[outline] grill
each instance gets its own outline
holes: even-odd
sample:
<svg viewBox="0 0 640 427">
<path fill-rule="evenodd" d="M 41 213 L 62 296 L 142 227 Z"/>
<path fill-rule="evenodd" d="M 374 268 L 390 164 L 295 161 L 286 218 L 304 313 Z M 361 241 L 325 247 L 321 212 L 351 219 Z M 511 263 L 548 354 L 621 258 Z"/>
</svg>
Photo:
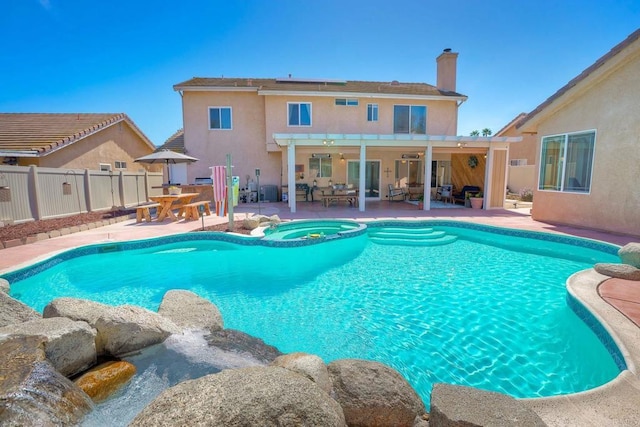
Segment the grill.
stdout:
<svg viewBox="0 0 640 427">
<path fill-rule="evenodd" d="M 194 183 L 196 185 L 212 185 L 213 183 L 213 182 L 212 178 L 208 177 L 198 177 L 200 178 L 195 178 Z"/>
</svg>

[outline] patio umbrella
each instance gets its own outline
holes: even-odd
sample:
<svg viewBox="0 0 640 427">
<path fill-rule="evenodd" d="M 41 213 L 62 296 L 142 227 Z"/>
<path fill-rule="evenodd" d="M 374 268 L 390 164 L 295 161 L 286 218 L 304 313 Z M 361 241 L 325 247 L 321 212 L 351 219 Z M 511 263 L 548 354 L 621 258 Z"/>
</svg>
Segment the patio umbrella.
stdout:
<svg viewBox="0 0 640 427">
<path fill-rule="evenodd" d="M 199 159 L 176 152 L 170 150 L 161 150 L 139 158 L 135 159 L 134 162 L 147 163 L 149 164 L 162 163 L 167 165 L 168 183 L 169 185 L 171 183 L 170 178 L 170 173 L 169 164 L 187 163 L 191 163 L 199 160 Z"/>
</svg>

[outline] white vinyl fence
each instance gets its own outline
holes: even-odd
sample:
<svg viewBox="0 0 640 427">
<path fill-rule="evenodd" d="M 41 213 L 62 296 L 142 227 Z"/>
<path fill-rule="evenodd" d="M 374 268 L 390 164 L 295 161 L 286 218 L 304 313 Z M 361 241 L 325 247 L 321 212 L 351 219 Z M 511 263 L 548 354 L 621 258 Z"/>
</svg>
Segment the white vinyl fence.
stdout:
<svg viewBox="0 0 640 427">
<path fill-rule="evenodd" d="M 82 169 L 67 169 L 45 168 L 33 166 L 0 166 L 0 221 L 6 223 L 18 223 L 42 219 L 61 217 L 86 212 L 106 210 L 133 206 L 147 201 L 149 196 L 157 195 L 162 193 L 161 187 L 163 179 L 162 173 L 121 171 L 113 172 Z"/>
</svg>

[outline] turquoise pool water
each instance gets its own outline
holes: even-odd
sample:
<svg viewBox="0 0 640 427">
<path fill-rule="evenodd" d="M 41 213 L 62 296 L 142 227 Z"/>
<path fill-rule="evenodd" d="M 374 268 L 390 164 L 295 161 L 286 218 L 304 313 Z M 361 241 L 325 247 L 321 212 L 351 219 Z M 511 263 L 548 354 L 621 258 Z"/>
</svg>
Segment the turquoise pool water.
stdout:
<svg viewBox="0 0 640 427">
<path fill-rule="evenodd" d="M 113 304 L 136 304 L 155 311 L 167 289 L 189 289 L 214 302 L 222 312 L 227 328 L 239 329 L 261 338 L 285 352 L 302 351 L 317 354 L 327 362 L 340 358 L 360 358 L 381 361 L 399 370 L 416 389 L 428 406 L 432 383 L 447 382 L 503 392 L 518 397 L 550 396 L 587 390 L 612 380 L 621 370 L 596 336 L 567 305 L 565 285 L 567 277 L 598 262 L 618 262 L 613 250 L 605 251 L 580 246 L 448 226 L 436 226 L 438 230 L 458 237 L 453 243 L 425 247 L 372 244 L 367 234 L 298 247 L 272 247 L 255 244 L 247 246 L 217 240 L 192 240 L 159 245 L 148 241 L 139 249 L 124 250 L 118 245 L 107 246 L 93 254 L 39 266 L 37 274 L 21 272 L 6 276 L 12 283 L 11 294 L 39 311 L 55 297 L 72 296 Z"/>
</svg>

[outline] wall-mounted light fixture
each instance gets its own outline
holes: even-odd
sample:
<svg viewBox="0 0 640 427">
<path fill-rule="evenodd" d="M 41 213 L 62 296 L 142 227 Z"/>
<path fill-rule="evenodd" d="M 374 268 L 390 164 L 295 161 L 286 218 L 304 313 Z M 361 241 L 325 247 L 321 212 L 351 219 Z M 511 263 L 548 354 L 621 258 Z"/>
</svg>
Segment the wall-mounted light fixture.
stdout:
<svg viewBox="0 0 640 427">
<path fill-rule="evenodd" d="M 343 162 L 345 161 L 344 155 L 341 153 L 340 154 L 340 161 Z"/>
</svg>

